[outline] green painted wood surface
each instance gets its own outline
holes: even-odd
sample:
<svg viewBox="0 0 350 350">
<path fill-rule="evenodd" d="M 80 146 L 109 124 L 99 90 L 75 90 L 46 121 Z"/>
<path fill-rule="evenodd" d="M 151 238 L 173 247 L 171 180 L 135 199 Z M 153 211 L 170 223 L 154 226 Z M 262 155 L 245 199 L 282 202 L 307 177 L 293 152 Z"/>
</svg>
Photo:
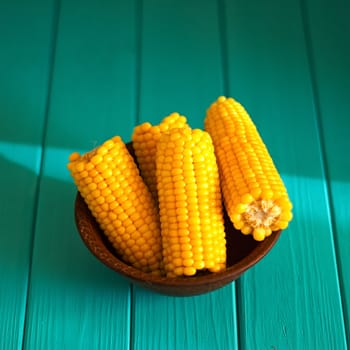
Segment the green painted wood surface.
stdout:
<svg viewBox="0 0 350 350">
<path fill-rule="evenodd" d="M 295 1 L 185 0 L 81 1 L 0 0 L 0 218 L 2 225 L 0 242 L 0 349 L 298 349 L 346 349 L 349 342 L 349 312 L 350 302 L 348 229 L 350 184 L 347 134 L 348 126 L 350 5 L 344 0 L 335 0 L 330 7 L 326 1 Z M 237 282 L 210 294 L 187 298 L 166 297 L 134 286 L 99 263 L 85 248 L 76 231 L 73 216 L 75 189 L 65 166 L 70 152 L 88 150 L 114 134 L 120 134 L 127 142 L 135 124 L 144 121 L 158 122 L 170 112 L 177 111 L 186 115 L 193 127 L 202 127 L 205 109 L 219 94 L 229 94 L 241 101 L 252 115 L 286 183 L 294 203 L 294 221 L 268 256 Z"/>
<path fill-rule="evenodd" d="M 26 305 L 29 267 L 31 254 L 33 222 L 35 217 L 38 181 L 42 152 L 41 144 L 44 126 L 51 41 L 52 2 L 32 1 L 30 4 L 24 1 L 12 1 L 10 2 L 0 2 L 0 174 L 0 219 L 1 225 L 0 248 L 0 349 L 8 350 L 21 348 L 26 314 Z"/>
<path fill-rule="evenodd" d="M 238 349 L 236 329 L 237 325 L 233 286 L 228 286 L 224 288 L 208 294 L 185 298 L 162 296 L 139 289 L 135 291 L 135 296 L 133 302 L 135 313 L 134 312 L 133 333 L 131 349 L 194 349 L 198 350 L 215 349 Z"/>
<path fill-rule="evenodd" d="M 324 164 L 328 185 L 327 189 L 330 202 L 330 212 L 332 216 L 333 232 L 338 260 L 338 271 L 339 271 L 346 330 L 348 344 L 350 344 L 350 283 L 349 274 L 350 258 L 349 229 L 348 224 L 350 216 L 349 202 L 350 194 L 350 159 L 347 152 L 350 148 L 349 129 L 348 125 L 349 121 L 350 99 L 350 27 L 348 19 L 350 15 L 350 6 L 349 2 L 339 0 L 332 3 L 330 7 L 319 7 L 318 2 L 310 0 L 305 8 L 305 13 L 307 17 L 307 30 L 310 49 L 310 61 L 314 90 L 315 107 L 319 122 L 319 129 L 324 155 Z M 323 26 L 325 22 L 330 24 L 327 27 Z"/>
</svg>

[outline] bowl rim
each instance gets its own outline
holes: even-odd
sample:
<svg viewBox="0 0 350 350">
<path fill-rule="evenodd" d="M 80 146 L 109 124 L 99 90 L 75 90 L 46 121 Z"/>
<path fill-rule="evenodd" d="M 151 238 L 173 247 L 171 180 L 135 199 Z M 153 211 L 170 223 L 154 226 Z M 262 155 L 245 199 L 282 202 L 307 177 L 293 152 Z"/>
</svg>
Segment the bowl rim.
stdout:
<svg viewBox="0 0 350 350">
<path fill-rule="evenodd" d="M 247 255 L 240 260 L 234 263 L 223 271 L 214 273 L 197 276 L 170 278 L 163 276 L 157 276 L 141 271 L 130 265 L 124 262 L 114 254 L 110 250 L 105 244 L 101 236 L 102 232 L 84 200 L 78 190 L 75 199 L 75 220 L 76 226 L 81 238 L 87 247 L 94 256 L 108 267 L 122 275 L 134 281 L 150 287 L 152 289 L 153 286 L 184 288 L 194 286 L 198 287 L 225 281 L 229 282 L 235 280 L 266 256 L 280 237 L 282 230 L 275 231 L 262 242 L 258 242 L 255 248 Z M 80 217 L 78 213 L 84 213 L 84 217 Z M 89 222 L 86 218 L 90 218 Z"/>
</svg>

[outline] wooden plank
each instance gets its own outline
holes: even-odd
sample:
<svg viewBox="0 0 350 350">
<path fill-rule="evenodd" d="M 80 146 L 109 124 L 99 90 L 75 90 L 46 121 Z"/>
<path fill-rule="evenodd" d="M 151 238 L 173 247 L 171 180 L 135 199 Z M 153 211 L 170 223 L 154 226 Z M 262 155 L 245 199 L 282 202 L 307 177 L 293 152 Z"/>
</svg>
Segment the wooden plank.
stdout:
<svg viewBox="0 0 350 350">
<path fill-rule="evenodd" d="M 174 111 L 185 114 L 192 127 L 202 127 L 206 108 L 219 95 L 223 93 L 223 84 L 219 37 L 218 12 L 216 1 L 211 0 L 204 3 L 198 0 L 184 1 L 165 0 L 167 1 L 145 0 L 142 10 L 142 27 L 140 40 L 142 41 L 140 69 L 141 79 L 140 111 L 139 113 L 140 121 L 149 121 L 156 124 L 165 116 Z"/>
<path fill-rule="evenodd" d="M 319 126 L 325 153 L 325 169 L 329 182 L 329 193 L 331 201 L 331 212 L 333 216 L 333 223 L 334 235 L 339 267 L 340 283 L 342 291 L 347 340 L 350 345 L 350 282 L 349 278 L 350 252 L 348 221 L 350 216 L 350 208 L 348 204 L 350 195 L 350 159 L 346 151 L 350 148 L 350 141 L 348 135 L 349 128 L 350 92 L 350 25 L 349 21 L 350 13 L 350 6 L 348 1 L 340 0 L 333 2 L 331 7 L 325 2 L 314 1 L 310 0 L 305 3 L 305 23 L 308 34 L 309 54 L 312 61 L 311 66 L 313 77 L 316 108 L 320 122 Z"/>
<path fill-rule="evenodd" d="M 236 322 L 236 313 L 234 300 L 232 286 L 228 286 L 208 294 L 191 297 L 173 297 L 157 295 L 151 292 L 146 291 L 136 290 L 134 300 L 135 315 L 133 337 L 133 349 L 176 349 L 180 350 L 185 349 L 234 349 L 238 348 L 236 342 L 235 336 Z"/>
<path fill-rule="evenodd" d="M 148 121 L 158 124 L 162 118 L 175 111 L 186 115 L 192 127 L 202 127 L 206 108 L 219 95 L 223 93 L 223 87 L 217 2 L 213 1 L 186 0 L 176 1 L 170 0 L 162 1 L 148 0 L 143 2 L 143 6 L 140 10 L 141 29 L 140 96 L 139 122 Z M 135 287 L 133 299 L 133 322 L 132 339 L 133 349 L 236 349 L 237 343 L 235 297 L 234 283 L 222 290 L 202 296 L 179 298 L 163 296 Z"/>
<path fill-rule="evenodd" d="M 317 125 L 301 13 L 298 1 L 270 1 L 261 2 L 226 1 L 226 10 L 229 92 L 245 105 L 256 123 L 288 187 L 294 206 L 295 218 L 289 229 L 283 233 L 280 242 L 266 258 L 239 281 L 240 346 L 244 349 L 346 349 L 345 336 L 332 233 Z"/>
<path fill-rule="evenodd" d="M 96 1 L 67 1 L 61 4 L 49 116 L 45 146 L 43 177 L 41 182 L 33 260 L 25 345 L 29 349 L 129 349 L 130 322 L 130 283 L 97 261 L 88 251 L 80 239 L 74 224 L 73 212 L 76 190 L 66 168 L 67 158 L 73 150 L 88 150 L 117 133 L 123 137 L 129 134 L 134 121 L 135 19 L 134 2 Z"/>
<path fill-rule="evenodd" d="M 13 0 L 0 2 L 0 170 L 0 218 L 1 224 L 0 247 L 0 349 L 21 349 L 26 307 L 29 263 L 31 254 L 33 217 L 36 209 L 37 184 L 41 158 L 41 145 L 45 113 L 49 65 L 53 2 L 34 1 L 29 2 Z"/>
</svg>

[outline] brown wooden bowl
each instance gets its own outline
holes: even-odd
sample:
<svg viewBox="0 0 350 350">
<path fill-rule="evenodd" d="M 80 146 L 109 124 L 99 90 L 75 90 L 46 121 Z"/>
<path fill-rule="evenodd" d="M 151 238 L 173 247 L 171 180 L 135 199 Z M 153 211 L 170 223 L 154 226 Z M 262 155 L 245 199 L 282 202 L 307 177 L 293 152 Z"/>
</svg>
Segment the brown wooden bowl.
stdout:
<svg viewBox="0 0 350 350">
<path fill-rule="evenodd" d="M 155 291 L 162 294 L 177 296 L 188 296 L 206 293 L 220 288 L 230 283 L 238 278 L 247 270 L 256 264 L 267 254 L 277 241 L 282 231 L 276 231 L 262 242 L 258 242 L 253 239 L 251 235 L 247 236 L 236 230 L 234 228 L 225 211 L 225 227 L 227 247 L 227 267 L 225 271 L 216 273 L 204 273 L 191 277 L 183 277 L 171 278 L 154 276 L 139 270 L 122 261 L 100 228 L 85 202 L 79 193 L 77 193 L 75 204 L 75 219 L 77 228 L 84 243 L 94 256 L 107 266 L 124 276 L 139 286 Z M 129 151 L 133 155 L 132 145 L 128 144 Z"/>
</svg>

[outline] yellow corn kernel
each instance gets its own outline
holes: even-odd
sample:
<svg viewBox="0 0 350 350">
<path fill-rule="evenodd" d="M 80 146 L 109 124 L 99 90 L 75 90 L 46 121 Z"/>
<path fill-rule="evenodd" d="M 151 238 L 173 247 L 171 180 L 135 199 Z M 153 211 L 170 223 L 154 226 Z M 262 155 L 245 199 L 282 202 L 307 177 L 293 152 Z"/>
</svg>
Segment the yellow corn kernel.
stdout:
<svg viewBox="0 0 350 350">
<path fill-rule="evenodd" d="M 224 270 L 226 266 L 226 246 L 222 202 L 220 189 L 219 176 L 213 145 L 209 134 L 199 129 L 181 128 L 183 129 L 172 129 L 162 135 L 158 142 L 156 157 L 156 177 L 157 181 L 163 249 L 164 269 L 168 277 L 189 276 L 196 274 L 197 270 L 207 269 L 213 272 Z M 169 175 L 172 181 L 167 181 Z M 164 154 L 171 154 L 166 158 Z"/>
<path fill-rule="evenodd" d="M 149 188 L 154 198 L 157 199 L 157 195 L 156 172 L 155 165 L 156 147 L 159 139 L 163 133 L 167 132 L 167 130 L 175 128 L 181 128 L 187 126 L 187 121 L 186 117 L 182 116 L 178 113 L 175 112 L 165 117 L 159 125 L 152 126 L 150 123 L 146 122 L 135 127 L 132 136 L 133 146 L 138 164 L 143 178 L 146 184 Z"/>
<path fill-rule="evenodd" d="M 124 261 L 143 271 L 160 275 L 162 258 L 161 251 L 161 241 L 159 217 L 155 203 L 149 190 L 145 184 L 133 159 L 120 137 L 116 136 L 93 150 L 81 156 L 77 153 L 73 153 L 69 159 L 68 167 L 80 193 L 83 197 L 92 213 L 110 241 Z M 86 176 L 80 176 L 86 169 L 90 169 Z M 141 239 L 141 232 L 143 232 L 147 239 Z"/>
<path fill-rule="evenodd" d="M 243 234 L 251 234 L 255 240 L 262 241 L 271 234 L 271 230 L 278 230 L 286 228 L 292 217 L 291 211 L 292 207 L 287 191 L 270 155 L 253 122 L 242 105 L 232 98 L 220 97 L 208 108 L 205 120 L 205 128 L 211 136 L 213 141 L 217 158 L 221 180 L 224 201 L 228 214 L 236 229 L 241 230 Z"/>
</svg>

